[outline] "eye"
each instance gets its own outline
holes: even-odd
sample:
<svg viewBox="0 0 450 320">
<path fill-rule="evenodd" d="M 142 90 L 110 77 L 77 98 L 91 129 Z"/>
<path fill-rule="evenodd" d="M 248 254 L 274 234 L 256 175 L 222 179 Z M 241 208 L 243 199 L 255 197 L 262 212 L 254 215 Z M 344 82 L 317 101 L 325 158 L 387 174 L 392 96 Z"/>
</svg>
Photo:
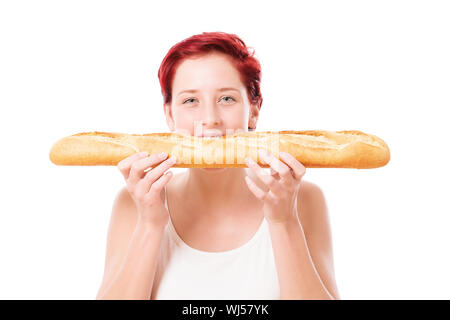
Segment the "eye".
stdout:
<svg viewBox="0 0 450 320">
<path fill-rule="evenodd" d="M 222 99 L 226 98 L 230 98 L 232 101 L 236 101 L 233 97 L 229 96 L 225 96 L 223 97 L 222 98 Z M 195 100 L 195 98 L 191 98 L 184 100 L 183 104 L 185 104 L 187 102 L 191 100 Z M 230 101 L 229 99 L 228 101 Z"/>
<path fill-rule="evenodd" d="M 222 98 L 230 98 L 233 100 L 231 101 L 236 101 L 233 97 L 229 96 L 225 96 Z M 228 101 L 230 101 L 229 99 Z"/>
<path fill-rule="evenodd" d="M 196 98 L 194 98 L 188 98 L 190 99 L 186 99 L 183 103 L 184 105 L 187 101 L 192 100 Z"/>
</svg>

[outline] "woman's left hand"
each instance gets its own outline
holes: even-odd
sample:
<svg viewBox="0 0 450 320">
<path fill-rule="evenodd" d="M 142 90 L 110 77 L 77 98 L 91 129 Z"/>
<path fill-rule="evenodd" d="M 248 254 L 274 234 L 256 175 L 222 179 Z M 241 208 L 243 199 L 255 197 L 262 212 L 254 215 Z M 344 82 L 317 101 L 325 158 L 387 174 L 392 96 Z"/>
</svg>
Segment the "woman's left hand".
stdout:
<svg viewBox="0 0 450 320">
<path fill-rule="evenodd" d="M 245 179 L 249 188 L 254 195 L 263 202 L 263 210 L 265 217 L 269 223 L 284 223 L 292 221 L 297 221 L 297 201 L 296 201 L 300 186 L 300 182 L 306 171 L 305 167 L 292 155 L 284 152 L 280 152 L 280 157 L 281 161 L 262 148 L 258 150 L 260 158 L 270 166 L 271 173 L 269 174 L 262 169 L 253 159 L 249 158 L 245 159 L 248 166 L 270 189 L 266 192 L 260 189 L 250 177 L 246 176 Z"/>
</svg>

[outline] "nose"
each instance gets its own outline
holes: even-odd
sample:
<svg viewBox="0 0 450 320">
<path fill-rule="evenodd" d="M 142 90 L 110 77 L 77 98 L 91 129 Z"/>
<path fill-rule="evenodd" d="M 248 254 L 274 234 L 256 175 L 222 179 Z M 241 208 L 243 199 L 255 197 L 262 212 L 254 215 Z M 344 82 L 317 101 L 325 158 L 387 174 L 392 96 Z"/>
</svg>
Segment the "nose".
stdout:
<svg viewBox="0 0 450 320">
<path fill-rule="evenodd" d="M 202 116 L 201 123 L 203 128 L 212 128 L 220 126 L 222 122 L 216 106 L 212 103 L 210 103 L 205 106 Z"/>
</svg>

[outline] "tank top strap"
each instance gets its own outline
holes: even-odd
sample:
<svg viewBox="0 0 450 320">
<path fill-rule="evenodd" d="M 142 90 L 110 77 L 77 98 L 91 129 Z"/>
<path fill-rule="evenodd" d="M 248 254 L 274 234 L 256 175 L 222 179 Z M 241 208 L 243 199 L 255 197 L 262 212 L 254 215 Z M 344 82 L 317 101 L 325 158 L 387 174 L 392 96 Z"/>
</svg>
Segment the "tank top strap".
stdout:
<svg viewBox="0 0 450 320">
<path fill-rule="evenodd" d="M 165 202 L 165 206 L 168 211 L 170 209 L 168 209 L 167 194 L 167 187 L 166 189 L 167 183 L 164 187 L 164 192 Z"/>
</svg>

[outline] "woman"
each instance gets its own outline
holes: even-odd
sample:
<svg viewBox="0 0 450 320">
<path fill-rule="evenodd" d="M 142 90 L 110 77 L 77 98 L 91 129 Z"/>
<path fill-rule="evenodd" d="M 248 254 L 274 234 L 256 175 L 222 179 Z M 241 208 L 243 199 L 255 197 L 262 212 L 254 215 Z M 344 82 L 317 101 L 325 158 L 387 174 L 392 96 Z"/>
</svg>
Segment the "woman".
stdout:
<svg viewBox="0 0 450 320">
<path fill-rule="evenodd" d="M 191 168 L 174 176 L 169 170 L 177 159 L 137 153 L 119 162 L 118 168 L 126 180 L 126 186 L 119 193 L 115 201 L 108 233 L 104 278 L 96 299 L 339 299 L 334 276 L 331 235 L 325 199 L 319 187 L 302 179 L 306 169 L 291 154 L 281 154 L 279 159 L 269 154 L 260 156 L 270 165 L 270 174 L 255 163 L 247 162 L 248 168 Z M 172 47 L 164 59 L 158 74 L 164 99 L 164 107 L 167 123 L 171 131 L 198 136 L 219 136 L 235 131 L 255 130 L 262 101 L 260 90 L 260 65 L 243 41 L 235 35 L 219 32 L 211 32 L 193 36 Z"/>
</svg>

